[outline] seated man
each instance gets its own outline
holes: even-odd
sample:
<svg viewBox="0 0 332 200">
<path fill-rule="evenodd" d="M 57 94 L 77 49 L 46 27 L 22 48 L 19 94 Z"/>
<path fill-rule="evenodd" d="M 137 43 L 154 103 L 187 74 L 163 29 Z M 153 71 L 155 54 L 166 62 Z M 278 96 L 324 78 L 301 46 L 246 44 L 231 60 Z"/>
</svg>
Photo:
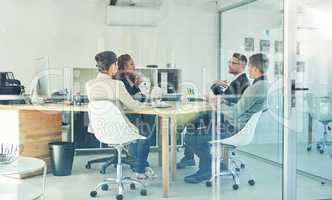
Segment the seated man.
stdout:
<svg viewBox="0 0 332 200">
<path fill-rule="evenodd" d="M 235 76 L 234 80 L 228 85 L 225 81 L 217 81 L 211 86 L 211 90 L 214 95 L 223 95 L 223 98 L 228 104 L 237 103 L 243 93 L 250 85 L 249 80 L 245 72 L 245 68 L 247 64 L 247 60 L 246 56 L 238 53 L 234 53 L 229 61 L 229 73 Z M 180 169 L 184 168 L 188 166 L 195 166 L 194 154 L 185 145 L 184 152 L 184 156 L 178 164 L 177 162 L 177 168 Z M 227 88 L 224 91 L 223 88 Z"/>
<path fill-rule="evenodd" d="M 252 79 L 254 79 L 253 85 L 247 88 L 239 101 L 235 104 L 231 106 L 223 104 L 220 107 L 221 112 L 224 117 L 224 121 L 218 129 L 217 131 L 220 131 L 221 139 L 230 137 L 239 132 L 246 124 L 253 114 L 262 110 L 265 109 L 268 89 L 268 85 L 265 74 L 268 68 L 269 64 L 268 58 L 263 54 L 254 54 L 249 59 L 249 74 Z M 210 152 L 210 146 L 208 142 L 212 139 L 212 133 L 211 126 L 215 125 L 205 119 L 209 119 L 211 114 L 207 113 L 199 119 L 200 124 L 205 123 L 202 125 L 208 124 L 208 126 L 194 126 L 197 128 L 193 131 L 190 131 L 186 134 L 185 141 L 188 148 L 199 157 L 199 170 L 194 174 L 184 178 L 185 182 L 190 183 L 198 183 L 210 179 L 211 175 L 211 164 L 212 160 Z"/>
<path fill-rule="evenodd" d="M 228 66 L 229 70 L 228 72 L 234 76 L 234 80 L 229 83 L 226 81 L 219 81 L 221 80 L 215 81 L 215 82 L 211 87 L 211 91 L 212 91 L 214 95 L 223 95 L 224 100 L 226 100 L 229 104 L 233 103 L 237 103 L 241 96 L 250 84 L 249 80 L 245 72 L 245 68 L 247 64 L 247 60 L 246 56 L 238 53 L 234 53 L 231 59 Z"/>
</svg>

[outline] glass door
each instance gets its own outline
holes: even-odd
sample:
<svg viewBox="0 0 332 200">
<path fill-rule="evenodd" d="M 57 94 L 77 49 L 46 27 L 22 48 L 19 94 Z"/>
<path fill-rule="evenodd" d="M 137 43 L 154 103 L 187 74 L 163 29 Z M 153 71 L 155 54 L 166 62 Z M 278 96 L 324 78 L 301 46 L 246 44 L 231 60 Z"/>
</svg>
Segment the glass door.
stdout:
<svg viewBox="0 0 332 200">
<path fill-rule="evenodd" d="M 259 1 L 227 11 L 222 16 L 222 62 L 224 67 L 221 71 L 221 79 L 231 79 L 232 75 L 228 73 L 228 66 L 226 63 L 234 52 L 243 52 L 249 57 L 256 53 L 263 53 L 268 56 L 270 63 L 270 67 L 267 73 L 268 78 L 271 85 L 268 96 L 268 106 L 269 110 L 265 114 L 264 120 L 260 121 L 256 135 L 253 142 L 249 145 L 240 148 L 241 150 L 249 154 L 253 155 L 280 165 L 282 162 L 282 134 L 283 128 L 282 124 L 283 108 L 282 98 L 283 94 L 282 88 L 283 80 L 283 42 L 282 1 L 276 0 L 271 0 L 267 1 Z"/>
<path fill-rule="evenodd" d="M 332 2 L 328 1 L 320 0 L 311 1 L 305 0 L 292 1 L 288 0 L 285 4 L 285 62 L 285 85 L 287 89 L 284 90 L 285 102 L 285 136 L 284 134 L 285 148 L 284 160 L 285 166 L 284 170 L 285 199 L 297 199 L 301 200 L 312 199 L 330 199 L 332 195 L 332 189 L 331 185 L 332 181 L 332 149 L 330 145 L 332 137 L 331 129 L 332 115 L 332 67 L 331 69 L 332 60 L 329 54 L 332 43 L 332 30 L 330 26 Z"/>
</svg>

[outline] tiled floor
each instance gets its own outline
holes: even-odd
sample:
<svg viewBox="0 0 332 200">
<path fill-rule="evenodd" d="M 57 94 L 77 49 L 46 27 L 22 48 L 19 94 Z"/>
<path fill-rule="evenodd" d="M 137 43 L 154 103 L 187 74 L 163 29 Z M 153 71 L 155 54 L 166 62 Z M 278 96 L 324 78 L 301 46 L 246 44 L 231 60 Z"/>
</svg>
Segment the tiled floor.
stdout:
<svg viewBox="0 0 332 200">
<path fill-rule="evenodd" d="M 332 150 L 331 146 L 328 146 L 327 150 L 324 154 L 320 154 L 314 147 L 309 153 L 306 149 L 308 144 L 302 143 L 297 143 L 297 166 L 300 170 L 319 176 L 332 180 L 332 158 L 330 155 L 332 154 Z M 282 144 L 252 144 L 241 148 L 241 150 L 248 152 L 252 154 L 257 155 L 266 159 L 271 160 L 277 162 L 281 162 L 282 158 Z"/>
<path fill-rule="evenodd" d="M 171 183 L 170 194 L 168 199 L 173 200 L 181 200 L 185 199 L 196 200 L 218 200 L 222 199 L 229 200 L 259 200 L 263 199 L 276 200 L 280 200 L 282 195 L 281 188 L 281 169 L 251 158 L 241 156 L 246 163 L 251 174 L 256 177 L 256 186 L 248 186 L 246 176 L 241 177 L 241 185 L 239 191 L 233 191 L 231 178 L 222 179 L 221 185 L 211 188 L 207 188 L 204 183 L 194 185 L 183 183 L 183 177 L 194 172 L 195 168 L 183 170 L 179 170 L 177 180 Z M 46 200 L 81 200 L 90 199 L 89 193 L 104 177 L 114 176 L 115 172 L 115 168 L 110 168 L 110 172 L 105 175 L 100 175 L 98 165 L 89 170 L 85 169 L 85 162 L 90 159 L 101 157 L 101 155 L 95 156 L 76 156 L 72 175 L 65 177 L 56 177 L 50 174 L 47 177 Z M 299 200 L 308 200 L 332 198 L 332 186 L 328 185 L 322 186 L 319 182 L 299 176 L 298 197 Z M 139 190 L 126 193 L 124 199 L 147 200 L 153 200 L 160 199 L 161 189 L 160 177 L 152 182 L 148 182 L 148 196 L 142 198 L 139 194 Z M 115 199 L 115 189 L 108 192 L 100 192 L 97 199 L 103 200 L 110 199 Z M 35 185 L 39 184 L 41 180 L 39 176 L 24 181 Z M 160 168 L 157 167 L 156 162 L 151 162 L 152 166 L 160 176 Z M 150 160 L 157 160 L 156 153 L 154 153 L 150 156 Z M 130 175 L 129 169 L 125 168 L 125 173 Z M 221 190 L 213 193 L 213 189 Z M 0 193 L 0 199 L 2 199 Z"/>
</svg>

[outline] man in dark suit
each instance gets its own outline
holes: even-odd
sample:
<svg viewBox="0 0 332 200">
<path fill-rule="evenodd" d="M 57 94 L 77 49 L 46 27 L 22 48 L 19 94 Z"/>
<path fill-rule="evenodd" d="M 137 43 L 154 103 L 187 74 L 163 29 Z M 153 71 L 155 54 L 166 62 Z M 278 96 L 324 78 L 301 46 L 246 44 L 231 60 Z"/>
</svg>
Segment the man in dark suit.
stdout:
<svg viewBox="0 0 332 200">
<path fill-rule="evenodd" d="M 229 83 L 229 85 L 227 81 L 216 81 L 210 88 L 214 95 L 222 95 L 224 102 L 229 105 L 237 103 L 246 89 L 250 86 L 249 80 L 245 72 L 245 68 L 247 64 L 247 60 L 246 56 L 238 53 L 234 53 L 229 61 L 228 69 L 229 67 L 229 73 L 235 76 L 235 79 Z M 180 169 L 184 168 L 188 166 L 194 166 L 195 164 L 194 155 L 185 145 L 184 156 L 178 164 L 177 162 L 177 168 Z"/>
<path fill-rule="evenodd" d="M 211 91 L 212 91 L 214 95 L 223 95 L 223 99 L 227 101 L 228 103 L 232 104 L 237 103 L 241 96 L 250 84 L 249 80 L 245 72 L 245 67 L 247 64 L 247 59 L 245 55 L 242 55 L 238 53 L 234 53 L 232 57 L 229 61 L 229 73 L 235 76 L 235 78 L 229 85 L 227 81 L 216 81 L 211 87 Z"/>
</svg>

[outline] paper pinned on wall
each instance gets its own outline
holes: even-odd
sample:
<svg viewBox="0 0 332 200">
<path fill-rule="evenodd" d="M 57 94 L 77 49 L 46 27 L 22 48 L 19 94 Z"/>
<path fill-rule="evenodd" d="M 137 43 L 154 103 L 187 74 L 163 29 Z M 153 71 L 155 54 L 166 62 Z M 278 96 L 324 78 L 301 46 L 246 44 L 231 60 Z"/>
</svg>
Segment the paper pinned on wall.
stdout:
<svg viewBox="0 0 332 200">
<path fill-rule="evenodd" d="M 254 38 L 248 37 L 246 37 L 244 43 L 244 45 L 245 51 L 252 52 L 255 50 L 254 42 Z"/>
<path fill-rule="evenodd" d="M 265 53 L 269 53 L 270 51 L 270 45 L 271 47 L 270 42 L 269 40 L 260 40 L 260 51 Z"/>
</svg>

